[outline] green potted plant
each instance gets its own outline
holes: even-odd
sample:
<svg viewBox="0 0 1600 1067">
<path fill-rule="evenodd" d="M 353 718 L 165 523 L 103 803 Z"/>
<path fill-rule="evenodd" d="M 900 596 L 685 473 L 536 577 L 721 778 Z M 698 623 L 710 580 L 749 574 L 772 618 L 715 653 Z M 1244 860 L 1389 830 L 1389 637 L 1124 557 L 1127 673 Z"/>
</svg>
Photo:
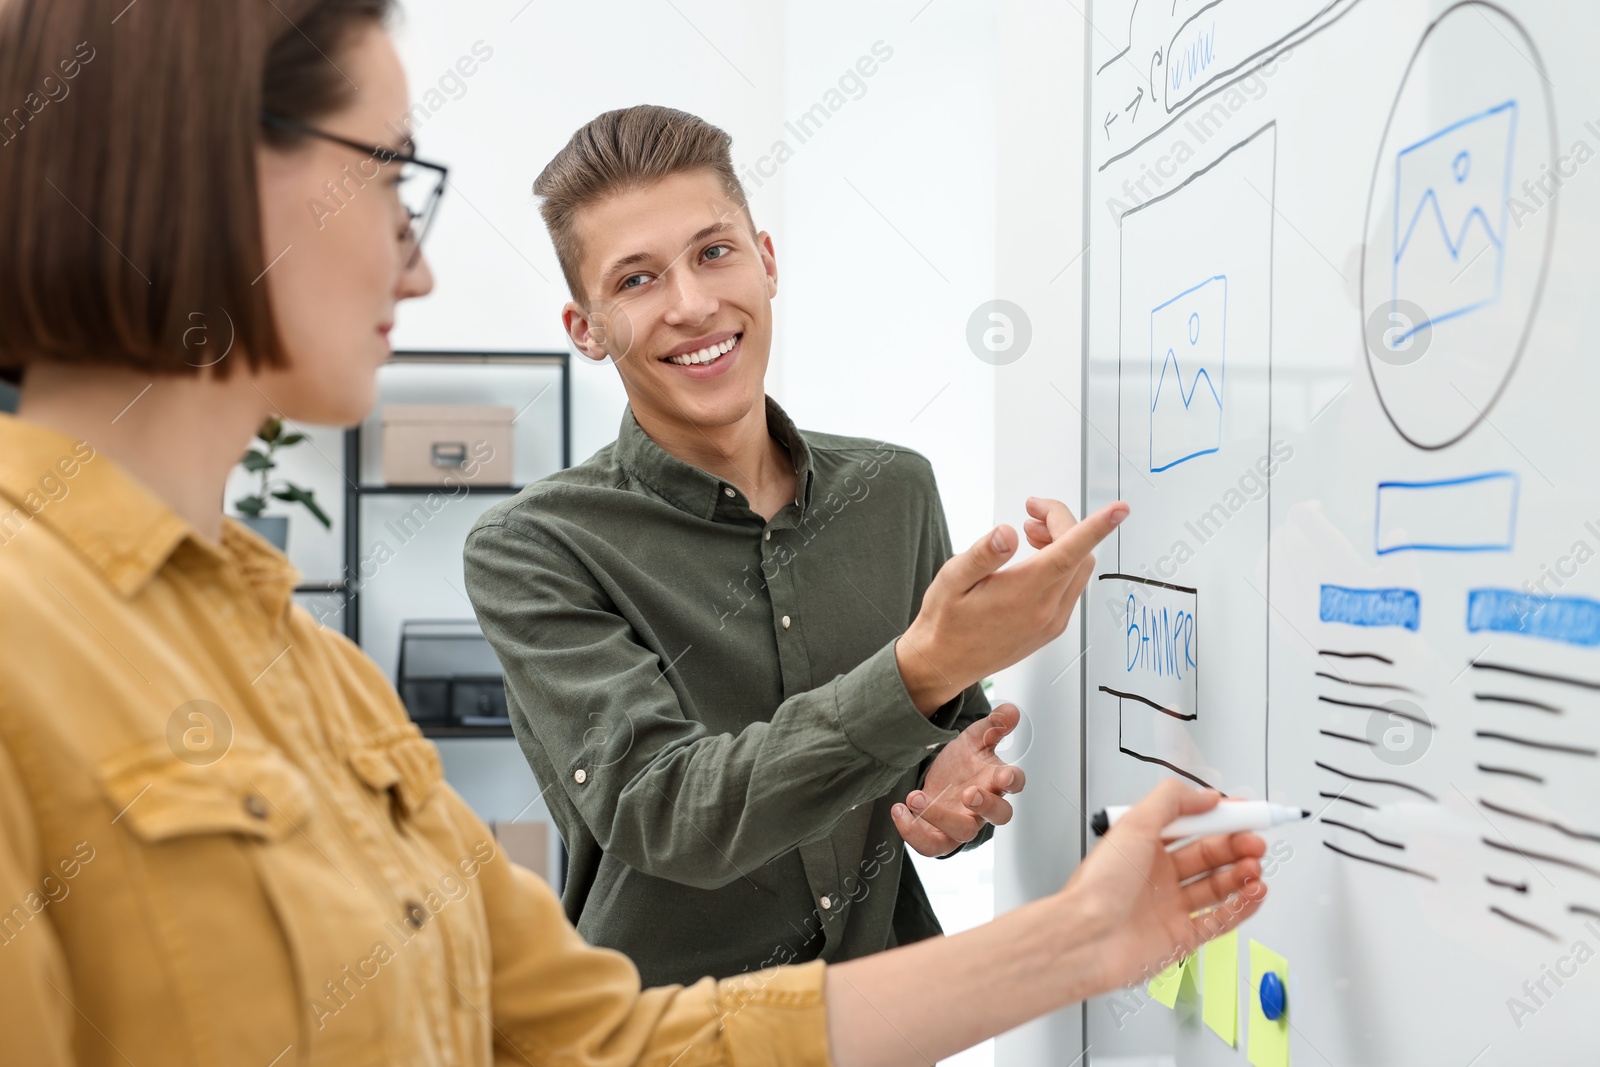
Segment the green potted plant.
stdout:
<svg viewBox="0 0 1600 1067">
<path fill-rule="evenodd" d="M 303 443 L 306 435 L 299 433 L 284 433 L 282 418 L 268 417 L 258 430 L 257 437 L 264 447 L 251 447 L 244 456 L 241 463 L 246 470 L 259 476 L 259 485 L 255 493 L 240 498 L 234 502 L 241 521 L 282 551 L 286 551 L 288 516 L 265 516 L 268 498 L 303 505 L 326 529 L 331 529 L 331 520 L 314 499 L 314 493 L 283 479 L 271 479 L 271 473 L 277 466 L 275 459 L 279 451 Z"/>
</svg>

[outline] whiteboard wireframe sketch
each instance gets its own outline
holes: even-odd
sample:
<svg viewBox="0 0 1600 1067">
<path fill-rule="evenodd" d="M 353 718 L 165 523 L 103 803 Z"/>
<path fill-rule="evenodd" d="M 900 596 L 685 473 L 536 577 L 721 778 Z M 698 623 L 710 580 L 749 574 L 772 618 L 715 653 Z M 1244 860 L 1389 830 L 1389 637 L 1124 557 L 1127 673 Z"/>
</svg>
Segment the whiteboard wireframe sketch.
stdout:
<svg viewBox="0 0 1600 1067">
<path fill-rule="evenodd" d="M 1267 546 L 1265 483 L 1248 499 L 1238 486 L 1271 456 L 1269 397 L 1276 127 L 1268 123 L 1219 151 L 1172 188 L 1121 215 L 1116 445 L 1120 456 L 1117 493 L 1138 514 L 1183 516 L 1185 523 L 1127 523 L 1117 532 L 1116 581 L 1098 581 L 1093 596 L 1103 604 L 1088 624 L 1100 636 L 1090 654 L 1091 669 L 1105 685 L 1095 692 L 1093 737 L 1110 750 L 1238 795 L 1263 795 L 1268 784 L 1264 759 L 1267 686 L 1260 651 L 1269 642 L 1265 600 L 1241 579 L 1263 564 Z M 1198 666 L 1199 603 L 1230 621 L 1227 640 L 1212 645 L 1206 670 L 1151 672 L 1148 663 Z M 1224 715 L 1210 720 L 1194 715 L 1199 706 L 1211 707 L 1224 688 L 1232 693 Z M 1142 649 L 1133 660 L 1111 652 Z"/>
</svg>

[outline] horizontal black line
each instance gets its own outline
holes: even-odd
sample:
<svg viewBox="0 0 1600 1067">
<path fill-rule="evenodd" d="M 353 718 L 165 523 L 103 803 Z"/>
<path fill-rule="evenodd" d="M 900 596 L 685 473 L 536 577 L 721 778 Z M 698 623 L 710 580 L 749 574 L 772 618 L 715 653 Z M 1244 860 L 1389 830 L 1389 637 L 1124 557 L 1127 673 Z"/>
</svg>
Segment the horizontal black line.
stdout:
<svg viewBox="0 0 1600 1067">
<path fill-rule="evenodd" d="M 1487 883 L 1494 886 L 1511 890 L 1521 894 L 1527 894 L 1528 890 L 1528 886 L 1526 882 L 1515 882 L 1499 879 L 1492 876 L 1486 875 L 1485 879 Z"/>
<path fill-rule="evenodd" d="M 1372 652 L 1353 652 L 1329 650 L 1318 650 L 1318 655 L 1354 659 L 1372 659 L 1392 666 L 1394 661 L 1388 657 Z"/>
<path fill-rule="evenodd" d="M 1192 721 L 1196 719 L 1196 713 L 1182 714 L 1165 707 L 1137 694 L 1120 691 L 1104 685 L 1099 685 L 1098 690 L 1123 699 L 1131 699 L 1179 720 Z"/>
<path fill-rule="evenodd" d="M 1480 693 L 1474 692 L 1474 697 L 1477 701 L 1502 703 L 1533 708 L 1557 714 L 1563 713 L 1563 708 L 1548 703 L 1521 697 L 1499 694 Z"/>
<path fill-rule="evenodd" d="M 1492 848 L 1502 851 L 1518 855 L 1527 860 L 1536 859 L 1600 878 L 1600 870 L 1580 862 L 1556 855 L 1523 849 L 1507 843 L 1497 842 L 1487 837 L 1482 837 L 1482 842 Z"/>
<path fill-rule="evenodd" d="M 1405 850 L 1405 844 L 1381 838 L 1369 831 L 1360 827 L 1337 820 L 1324 817 L 1321 821 L 1326 824 L 1338 827 L 1362 834 L 1378 844 L 1400 850 Z"/>
<path fill-rule="evenodd" d="M 1600 752 L 1594 749 L 1543 741 L 1538 741 L 1496 731 L 1477 730 L 1475 736 L 1485 739 L 1503 741 L 1541 750 L 1591 757 L 1600 756 Z"/>
<path fill-rule="evenodd" d="M 1600 682 L 1546 672 L 1541 672 L 1509 665 L 1476 661 L 1470 665 L 1476 669 L 1494 671 L 1579 687 L 1600 692 Z"/>
<path fill-rule="evenodd" d="M 1574 839 L 1600 843 L 1600 834 L 1574 830 L 1556 821 L 1509 808 L 1484 798 L 1479 798 L 1479 804 L 1497 813 L 1547 827 Z"/>
<path fill-rule="evenodd" d="M 1518 917 L 1507 912 L 1497 906 L 1491 905 L 1489 911 L 1513 923 L 1517 924 L 1540 934 L 1552 940 L 1559 940 L 1553 932 L 1528 920 Z"/>
<path fill-rule="evenodd" d="M 1428 799 L 1437 802 L 1438 798 L 1432 794 L 1412 784 L 1396 780 L 1376 777 L 1366 777 L 1337 769 L 1320 761 L 1314 761 L 1318 767 L 1350 779 L 1370 783 L 1391 785 L 1411 791 Z"/>
<path fill-rule="evenodd" d="M 1350 852 L 1324 840 L 1322 843 L 1331 850 L 1345 857 L 1421 877 L 1431 881 L 1438 882 L 1437 877 L 1425 872 L 1383 860 Z"/>
<path fill-rule="evenodd" d="M 1570 905 L 1568 909 L 1570 913 L 1588 915 L 1594 917 L 1600 918 L 1600 910 L 1584 905 Z"/>
<path fill-rule="evenodd" d="M 1206 788 L 1217 788 L 1201 778 L 1167 761 L 1135 752 L 1119 745 L 1119 751 L 1136 759 L 1146 762 L 1162 766 Z"/>
<path fill-rule="evenodd" d="M 1331 793 L 1324 791 L 1320 791 L 1318 796 L 1336 801 L 1344 801 L 1371 810 L 1378 810 L 1377 806 L 1363 800 L 1340 793 Z"/>
<path fill-rule="evenodd" d="M 1358 687 L 1391 689 L 1415 694 L 1415 690 L 1400 684 L 1355 680 L 1343 678 L 1328 672 L 1316 671 L 1315 676 L 1320 677 L 1344 684 Z"/>
<path fill-rule="evenodd" d="M 1540 784 L 1545 784 L 1545 779 L 1541 776 L 1518 769 L 1478 763 L 1476 768 L 1481 772 L 1517 777 Z"/>
<path fill-rule="evenodd" d="M 1123 573 L 1107 573 L 1098 576 L 1098 580 L 1123 580 L 1189 594 L 1197 595 L 1198 591 L 1196 587 L 1187 587 Z"/>
<path fill-rule="evenodd" d="M 1326 736 L 1358 743 L 1372 747 L 1372 742 L 1368 739 L 1320 728 L 1319 733 Z"/>
<path fill-rule="evenodd" d="M 1420 716 L 1381 705 L 1363 702 L 1347 701 L 1320 695 L 1316 698 L 1320 701 L 1340 706 L 1382 712 L 1432 728 L 1436 728 L 1433 723 Z"/>
</svg>

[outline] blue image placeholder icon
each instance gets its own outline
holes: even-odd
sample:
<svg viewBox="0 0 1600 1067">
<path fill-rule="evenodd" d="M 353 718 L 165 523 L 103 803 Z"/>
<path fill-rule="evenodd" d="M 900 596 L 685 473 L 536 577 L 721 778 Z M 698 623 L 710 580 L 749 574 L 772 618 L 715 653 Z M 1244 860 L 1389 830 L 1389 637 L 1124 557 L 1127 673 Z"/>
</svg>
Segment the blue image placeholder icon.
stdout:
<svg viewBox="0 0 1600 1067">
<path fill-rule="evenodd" d="M 1270 971 L 1262 976 L 1258 992 L 1262 1013 L 1268 1021 L 1275 1021 L 1284 1015 L 1286 1007 L 1286 992 L 1281 979 L 1276 973 Z"/>
<path fill-rule="evenodd" d="M 1396 161 L 1391 309 L 1398 313 L 1402 301 L 1418 306 L 1426 316 L 1395 339 L 1397 346 L 1423 330 L 1497 303 L 1501 294 L 1506 250 L 1518 111 L 1517 101 L 1512 100 L 1452 123 L 1401 151 Z"/>
<path fill-rule="evenodd" d="M 1219 274 L 1178 294 L 1152 310 L 1151 321 L 1149 471 L 1156 474 L 1198 457 L 1218 452 L 1221 446 L 1226 351 L 1227 277 Z"/>
</svg>

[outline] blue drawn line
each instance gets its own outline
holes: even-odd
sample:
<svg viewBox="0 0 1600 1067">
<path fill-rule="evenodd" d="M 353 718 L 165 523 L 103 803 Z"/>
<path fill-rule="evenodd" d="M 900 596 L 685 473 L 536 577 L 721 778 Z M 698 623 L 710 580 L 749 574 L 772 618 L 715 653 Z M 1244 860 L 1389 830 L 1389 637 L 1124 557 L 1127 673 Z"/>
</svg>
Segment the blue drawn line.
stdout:
<svg viewBox="0 0 1600 1067">
<path fill-rule="evenodd" d="M 1401 260 L 1430 201 L 1438 228 L 1453 261 L 1458 262 L 1474 217 L 1479 219 L 1495 250 L 1495 284 L 1492 296 L 1429 317 L 1396 337 L 1392 343 L 1399 346 L 1424 329 L 1469 314 L 1499 301 L 1503 286 L 1505 239 L 1508 228 L 1518 110 L 1517 101 L 1513 99 L 1455 122 L 1400 151 L 1396 158 L 1394 253 L 1392 277 L 1391 314 L 1399 315 Z M 1502 202 L 1498 231 L 1481 205 L 1475 205 L 1466 215 L 1456 235 L 1452 237 L 1434 186 L 1430 185 L 1419 200 L 1402 238 L 1401 234 L 1403 169 L 1407 156 L 1463 128 L 1509 111 L 1502 189 L 1498 198 Z M 1470 154 L 1464 149 L 1451 164 L 1453 169 L 1466 160 L 1470 167 Z M 1455 174 L 1457 182 L 1464 181 L 1464 174 Z"/>
<path fill-rule="evenodd" d="M 1499 471 L 1434 481 L 1387 481 L 1378 483 L 1374 530 L 1376 554 L 1380 556 L 1399 551 L 1472 552 L 1509 551 L 1514 547 L 1516 518 L 1520 491 L 1520 478 L 1515 472 Z M 1486 541 L 1449 541 L 1441 538 L 1384 546 L 1383 541 L 1383 511 L 1385 492 L 1394 490 L 1427 492 L 1495 481 L 1510 482 L 1511 499 L 1504 537 Z M 1447 520 L 1447 516 L 1440 519 L 1442 525 Z"/>
<path fill-rule="evenodd" d="M 1320 598 L 1320 619 L 1324 622 L 1342 623 L 1366 627 L 1400 627 L 1417 632 L 1420 622 L 1420 596 L 1416 591 L 1404 588 L 1359 589 L 1322 584 Z"/>
<path fill-rule="evenodd" d="M 1481 589 L 1468 592 L 1467 628 L 1469 632 L 1503 632 L 1586 647 L 1600 646 L 1600 602 L 1582 597 L 1544 597 L 1508 589 Z"/>
<path fill-rule="evenodd" d="M 1215 275 L 1152 308 L 1152 349 L 1151 369 L 1153 384 L 1150 405 L 1151 418 L 1150 435 L 1150 471 L 1158 473 L 1200 456 L 1220 451 L 1223 387 L 1226 370 L 1227 280 L 1226 275 Z M 1214 378 L 1202 360 L 1186 388 L 1181 363 L 1173 346 L 1168 346 L 1158 372 L 1155 366 L 1155 320 L 1161 312 L 1217 282 L 1222 282 L 1222 318 L 1218 351 L 1218 373 Z M 1183 455 L 1157 466 L 1155 459 L 1155 434 L 1160 398 L 1170 365 L 1184 409 L 1189 411 L 1203 377 L 1208 392 L 1219 410 L 1215 437 L 1217 444 L 1188 451 Z M 1197 312 L 1190 315 L 1190 328 L 1212 329 L 1209 324 L 1200 325 Z"/>
<path fill-rule="evenodd" d="M 1206 31 L 1199 32 L 1194 40 L 1176 56 L 1168 56 L 1171 73 L 1171 87 L 1175 93 L 1182 89 L 1186 77 L 1191 84 L 1212 65 L 1215 54 L 1215 23 Z"/>
<path fill-rule="evenodd" d="M 1214 386 L 1207 370 L 1203 367 L 1196 373 L 1193 386 L 1188 392 L 1184 392 L 1181 374 L 1174 351 L 1169 346 L 1157 384 L 1155 399 L 1152 403 L 1152 413 L 1156 410 L 1160 395 L 1160 391 L 1166 377 L 1166 368 L 1170 365 L 1177 380 L 1177 384 L 1184 407 L 1188 409 L 1197 390 L 1200 380 L 1204 379 L 1211 395 L 1220 407 L 1221 399 L 1218 391 Z"/>
<path fill-rule="evenodd" d="M 1458 260 L 1468 232 L 1474 219 L 1480 220 L 1492 244 L 1498 249 L 1503 249 L 1503 244 L 1481 207 L 1474 206 L 1468 213 L 1457 235 L 1452 239 L 1435 191 L 1431 187 L 1424 195 L 1395 255 L 1396 263 L 1402 258 L 1427 207 L 1431 204 L 1439 230 L 1453 259 Z"/>
</svg>

